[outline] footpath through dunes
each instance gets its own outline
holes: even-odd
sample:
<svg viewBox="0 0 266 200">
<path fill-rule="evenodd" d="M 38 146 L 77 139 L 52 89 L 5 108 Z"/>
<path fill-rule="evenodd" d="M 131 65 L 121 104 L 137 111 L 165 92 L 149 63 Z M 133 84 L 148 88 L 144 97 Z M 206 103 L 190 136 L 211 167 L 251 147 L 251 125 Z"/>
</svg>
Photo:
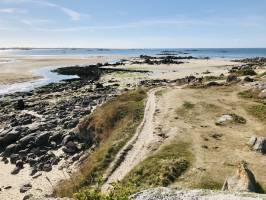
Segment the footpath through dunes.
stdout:
<svg viewBox="0 0 266 200">
<path fill-rule="evenodd" d="M 254 174 L 261 192 L 266 188 L 266 170 L 264 166 L 266 162 L 265 155 L 250 150 L 248 143 L 252 135 L 265 136 L 266 125 L 264 121 L 259 120 L 248 112 L 247 108 L 253 106 L 254 102 L 240 97 L 238 93 L 246 89 L 237 84 L 232 85 L 215 87 L 199 88 L 194 88 L 175 86 L 161 87 L 150 91 L 144 118 L 142 128 L 134 140 L 132 139 L 118 155 L 105 174 L 107 179 L 101 190 L 105 192 L 109 189 L 111 184 L 120 181 L 121 185 L 129 190 L 136 191 L 140 191 L 146 188 L 162 186 L 170 186 L 181 188 L 201 188 L 206 189 L 221 190 L 224 182 L 228 176 L 233 175 L 238 166 L 241 161 L 246 161 Z M 220 118 L 227 114 L 233 116 L 234 121 L 220 125 L 216 123 Z M 151 108 L 155 109 L 155 112 L 147 114 L 147 111 L 152 111 Z M 116 185 L 113 189 L 117 190 Z M 152 102 L 156 102 L 155 106 Z"/>
<path fill-rule="evenodd" d="M 111 163 L 104 176 L 104 178 L 106 181 L 102 188 L 103 191 L 107 191 L 110 186 L 110 184 L 121 180 L 138 164 L 146 158 L 149 153 L 153 150 L 152 147 L 161 141 L 159 136 L 154 135 L 154 130 L 153 119 L 156 108 L 156 98 L 155 94 L 158 89 L 151 89 L 148 94 L 143 120 L 138 127 L 134 136 L 124 147 L 117 155 L 113 162 Z"/>
</svg>

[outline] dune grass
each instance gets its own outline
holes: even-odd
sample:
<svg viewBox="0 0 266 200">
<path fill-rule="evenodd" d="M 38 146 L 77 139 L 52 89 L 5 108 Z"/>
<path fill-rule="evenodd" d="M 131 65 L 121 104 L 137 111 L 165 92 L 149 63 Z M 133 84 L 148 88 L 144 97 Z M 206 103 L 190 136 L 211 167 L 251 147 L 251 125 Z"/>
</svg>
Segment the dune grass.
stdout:
<svg viewBox="0 0 266 200">
<path fill-rule="evenodd" d="M 96 147 L 83 164 L 78 172 L 73 174 L 70 179 L 62 182 L 56 187 L 54 192 L 56 196 L 70 197 L 82 188 L 94 185 L 100 184 L 102 180 L 102 176 L 104 172 L 115 157 L 118 152 L 134 134 L 137 127 L 140 123 L 143 117 L 144 111 L 144 107 L 146 96 L 146 91 L 141 89 L 135 91 L 131 91 L 121 95 L 99 107 L 88 117 L 84 119 L 79 128 L 84 136 L 89 135 L 90 138 L 93 133 L 95 139 Z"/>
<path fill-rule="evenodd" d="M 185 173 L 192 164 L 194 158 L 193 157 L 190 151 L 190 144 L 188 143 L 177 141 L 173 141 L 172 143 L 163 147 L 153 154 L 147 158 L 133 169 L 121 182 L 113 184 L 113 188 L 111 192 L 107 194 L 103 194 L 100 190 L 100 186 L 95 188 L 86 188 L 80 191 L 74 195 L 76 199 L 81 200 L 89 199 L 108 200 L 128 200 L 130 195 L 142 190 L 149 188 L 161 186 L 168 186 L 173 183 L 184 173 Z"/>
<path fill-rule="evenodd" d="M 256 104 L 258 105 L 254 105 L 247 108 L 248 113 L 252 115 L 261 121 L 266 123 L 266 105 L 262 104 Z"/>
<path fill-rule="evenodd" d="M 152 155 L 150 156 L 133 169 L 124 179 L 122 182 L 123 185 L 129 185 L 134 186 L 135 191 L 137 191 L 152 187 L 167 186 L 174 182 L 190 167 L 193 160 L 193 156 L 189 150 L 189 144 L 184 142 L 179 141 L 179 142 L 175 141 L 170 144 L 163 147 Z"/>
</svg>

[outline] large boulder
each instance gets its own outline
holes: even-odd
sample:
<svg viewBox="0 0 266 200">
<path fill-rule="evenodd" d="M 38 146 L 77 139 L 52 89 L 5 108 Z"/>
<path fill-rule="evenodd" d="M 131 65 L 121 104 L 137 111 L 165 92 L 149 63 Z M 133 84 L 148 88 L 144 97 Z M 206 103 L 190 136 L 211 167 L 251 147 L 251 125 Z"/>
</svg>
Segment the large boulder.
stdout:
<svg viewBox="0 0 266 200">
<path fill-rule="evenodd" d="M 250 146 L 252 150 L 265 154 L 266 152 L 266 137 L 258 137 L 254 136 L 250 139 L 249 143 L 249 147 Z"/>
<path fill-rule="evenodd" d="M 50 134 L 49 132 L 46 132 L 42 133 L 36 136 L 35 143 L 36 146 L 43 146 L 47 144 L 48 144 L 49 136 L 50 138 Z"/>
<path fill-rule="evenodd" d="M 20 132 L 19 132 L 15 130 L 9 129 L 11 130 L 8 130 L 4 132 L 3 131 L 0 135 L 0 148 L 4 148 L 13 143 L 17 141 L 20 137 Z"/>
<path fill-rule="evenodd" d="M 236 172 L 235 175 L 226 179 L 222 189 L 223 191 L 236 192 L 258 192 L 258 188 L 259 189 L 254 175 L 250 169 L 248 168 L 247 163 L 243 162 L 241 163 L 240 163 Z"/>
</svg>

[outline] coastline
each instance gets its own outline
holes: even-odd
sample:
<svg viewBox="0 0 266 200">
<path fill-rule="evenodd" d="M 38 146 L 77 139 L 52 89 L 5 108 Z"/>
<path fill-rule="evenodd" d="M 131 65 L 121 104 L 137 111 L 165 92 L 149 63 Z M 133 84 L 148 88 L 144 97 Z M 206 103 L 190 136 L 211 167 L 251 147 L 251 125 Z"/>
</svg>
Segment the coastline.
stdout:
<svg viewBox="0 0 266 200">
<path fill-rule="evenodd" d="M 114 60 L 119 59 L 126 58 L 126 56 L 118 55 L 111 56 L 86 56 L 88 57 L 82 56 L 17 56 L 1 57 L 0 62 L 0 85 L 5 85 L 10 84 L 19 83 L 36 80 L 43 78 L 40 76 L 35 74 L 34 71 L 35 70 L 47 67 L 72 66 L 70 65 L 87 65 L 99 63 L 110 62 Z"/>
<path fill-rule="evenodd" d="M 223 73 L 225 77 L 229 74 L 228 70 L 236 65 L 241 66 L 242 62 L 234 62 L 222 59 L 184 59 L 182 64 L 157 64 L 150 65 L 146 63 L 142 64 L 132 64 L 134 60 L 139 58 L 135 57 L 122 62 L 121 65 L 108 66 L 107 68 L 114 68 L 118 70 L 111 73 L 102 73 L 99 80 L 91 82 L 85 79 L 76 81 L 72 80 L 68 82 L 58 84 L 52 84 L 39 90 L 37 89 L 28 94 L 14 94 L 7 95 L 6 102 L 2 102 L 3 120 L 3 127 L 0 126 L 0 133 L 4 135 L 9 133 L 6 128 L 16 130 L 17 124 L 10 120 L 15 115 L 15 122 L 23 122 L 25 117 L 25 123 L 31 124 L 20 124 L 19 127 L 28 128 L 28 135 L 35 134 L 40 135 L 45 131 L 51 138 L 54 133 L 59 133 L 63 130 L 63 138 L 70 137 L 74 129 L 82 118 L 93 112 L 93 108 L 128 90 L 133 90 L 139 87 L 151 88 L 157 85 L 167 87 L 173 84 L 178 84 L 178 79 L 185 81 L 188 76 L 195 76 L 195 79 L 205 76 L 215 76 L 219 77 Z M 30 169 L 27 158 L 24 165 L 19 174 L 14 176 L 10 174 L 14 165 L 0 163 L 1 172 L 0 177 L 7 180 L 1 187 L 0 194 L 3 198 L 18 199 L 28 194 L 44 196 L 53 192 L 53 188 L 60 180 L 69 178 L 63 171 L 59 170 L 61 163 L 53 165 L 51 171 L 47 172 L 40 168 L 37 170 L 43 174 L 35 180 L 30 175 Z M 81 164 L 83 161 L 78 159 L 87 153 L 80 149 L 79 151 L 69 155 L 66 153 L 61 156 L 54 152 L 60 159 L 66 163 L 71 163 L 63 169 L 74 171 L 80 168 L 75 164 Z M 28 68 L 31 70 L 40 70 L 45 69 L 38 64 L 45 62 L 54 63 L 70 62 L 61 57 L 42 61 L 41 58 L 25 58 L 29 62 L 33 60 L 33 64 Z M 97 57 L 82 59 L 72 58 L 73 63 L 78 61 L 87 65 L 89 61 L 95 64 L 99 62 L 110 62 L 123 56 L 111 56 L 107 57 L 97 56 Z M 29 105 L 22 111 L 14 109 L 16 107 L 17 99 L 23 96 L 25 103 Z M 26 193 L 19 193 L 20 186 L 29 182 L 32 184 L 32 188 Z M 44 143 L 43 147 L 46 153 L 56 149 L 49 140 L 49 150 Z M 74 138 L 71 145 L 82 146 L 84 141 Z M 61 147 L 65 148 L 68 145 L 61 139 L 56 148 Z M 14 69 L 13 73 L 18 73 L 24 70 L 18 67 Z M 173 105 L 169 105 L 169 110 L 176 105 L 176 100 Z M 37 161 L 41 164 L 48 164 L 43 161 Z M 181 98 L 177 90 L 178 95 L 174 99 Z M 165 101 L 169 103 L 172 96 Z M 155 96 L 161 98 L 159 92 Z M 165 103 L 158 108 L 164 108 Z M 50 125 L 56 125 L 51 130 Z M 145 70 L 150 71 L 147 73 L 141 72 Z M 21 141 L 18 139 L 15 146 Z M 121 71 L 128 68 L 129 71 Z M 136 72 L 129 72 L 131 70 L 136 70 Z M 83 113 L 85 108 L 88 112 Z M 178 120 L 173 117 L 172 121 Z M 4 189 L 9 186 L 13 188 Z M 156 110 L 155 115 L 159 116 Z M 28 122 L 29 117 L 32 121 Z M 159 120 L 160 124 L 164 123 Z M 66 66 L 72 65 L 69 63 Z M 221 80 L 226 82 L 226 79 Z M 40 192 L 39 188 L 43 189 Z M 46 177 L 50 180 L 49 182 Z"/>
</svg>

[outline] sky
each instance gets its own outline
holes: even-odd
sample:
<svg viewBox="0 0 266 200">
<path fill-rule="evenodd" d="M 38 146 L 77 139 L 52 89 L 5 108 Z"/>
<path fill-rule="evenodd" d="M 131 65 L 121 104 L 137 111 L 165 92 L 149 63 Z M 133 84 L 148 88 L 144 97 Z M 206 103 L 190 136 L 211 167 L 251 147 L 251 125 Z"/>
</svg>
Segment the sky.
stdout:
<svg viewBox="0 0 266 200">
<path fill-rule="evenodd" d="M 235 48 L 266 47 L 266 0 L 0 0 L 0 47 L 74 47 L 97 48 L 199 48 Z"/>
</svg>

